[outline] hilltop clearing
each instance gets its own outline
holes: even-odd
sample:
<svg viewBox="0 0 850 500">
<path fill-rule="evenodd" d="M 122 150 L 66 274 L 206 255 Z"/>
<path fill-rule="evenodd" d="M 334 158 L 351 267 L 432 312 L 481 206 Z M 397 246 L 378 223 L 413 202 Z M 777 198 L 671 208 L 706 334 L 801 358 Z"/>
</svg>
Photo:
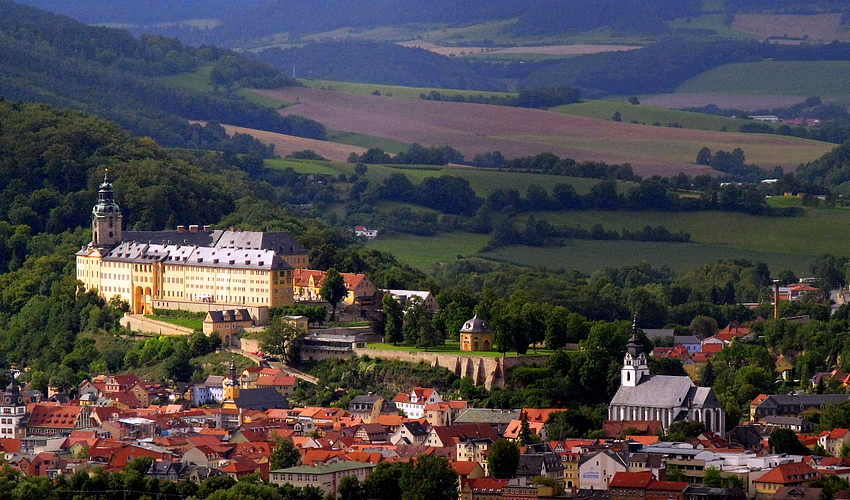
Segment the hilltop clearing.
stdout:
<svg viewBox="0 0 850 500">
<path fill-rule="evenodd" d="M 744 149 L 750 162 L 769 168 L 779 165 L 790 169 L 803 162 L 811 161 L 833 148 L 829 144 L 776 136 L 728 133 L 637 125 L 566 115 L 547 111 L 509 107 L 358 95 L 312 89 L 255 90 L 261 95 L 300 103 L 283 110 L 323 122 L 330 129 L 381 137 L 407 143 L 417 142 L 429 147 L 450 145 L 471 159 L 474 155 L 498 150 L 507 158 L 551 152 L 562 157 L 621 164 L 630 163 L 639 175 L 674 175 L 682 171 L 692 175 L 713 172 L 707 167 L 693 164 L 697 152 L 704 146 L 717 150 Z"/>
</svg>

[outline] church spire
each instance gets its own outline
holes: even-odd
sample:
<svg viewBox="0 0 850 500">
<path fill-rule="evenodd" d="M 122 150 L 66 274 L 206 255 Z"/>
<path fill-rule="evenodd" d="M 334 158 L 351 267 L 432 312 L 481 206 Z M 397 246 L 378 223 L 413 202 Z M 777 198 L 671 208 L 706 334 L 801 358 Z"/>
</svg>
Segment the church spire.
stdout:
<svg viewBox="0 0 850 500">
<path fill-rule="evenodd" d="M 639 339 L 638 334 L 638 330 L 636 322 L 636 315 L 633 320 L 631 335 L 629 341 L 627 345 L 627 353 L 631 354 L 632 358 L 636 359 L 638 356 L 644 352 L 644 346 L 642 340 Z"/>
<path fill-rule="evenodd" d="M 649 371 L 644 351 L 644 346 L 642 341 L 638 335 L 638 329 L 635 316 L 633 321 L 631 335 L 627 347 L 625 356 L 623 362 L 623 367 L 621 371 L 621 386 L 628 387 L 636 387 L 644 378 L 649 376 Z"/>
<path fill-rule="evenodd" d="M 113 186 L 108 177 L 108 170 L 106 170 L 98 191 L 98 200 L 92 210 L 93 221 L 92 226 L 93 233 L 92 238 L 92 245 L 96 247 L 111 247 L 120 243 L 123 219 L 120 209 L 114 198 L 114 193 Z"/>
</svg>

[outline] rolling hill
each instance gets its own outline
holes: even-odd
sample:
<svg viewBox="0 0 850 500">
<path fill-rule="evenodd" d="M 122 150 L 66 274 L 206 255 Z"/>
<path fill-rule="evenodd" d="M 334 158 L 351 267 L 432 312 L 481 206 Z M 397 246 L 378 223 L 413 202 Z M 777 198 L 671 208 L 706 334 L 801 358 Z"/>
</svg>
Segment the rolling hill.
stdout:
<svg viewBox="0 0 850 500">
<path fill-rule="evenodd" d="M 739 147 L 745 150 L 749 162 L 772 168 L 777 165 L 792 168 L 803 162 L 811 161 L 835 147 L 830 144 L 779 136 L 729 133 L 629 124 L 561 114 L 548 111 L 487 105 L 395 98 L 299 88 L 256 91 L 261 95 L 297 103 L 282 112 L 293 112 L 325 123 L 329 129 L 381 137 L 407 143 L 418 142 L 426 146 L 450 145 L 471 159 L 474 155 L 498 150 L 508 158 L 551 152 L 562 157 L 611 163 L 630 163 L 638 174 L 645 176 L 657 175 L 668 176 L 684 171 L 692 175 L 711 172 L 711 168 L 693 164 L 697 153 L 702 146 L 729 151 Z"/>
</svg>

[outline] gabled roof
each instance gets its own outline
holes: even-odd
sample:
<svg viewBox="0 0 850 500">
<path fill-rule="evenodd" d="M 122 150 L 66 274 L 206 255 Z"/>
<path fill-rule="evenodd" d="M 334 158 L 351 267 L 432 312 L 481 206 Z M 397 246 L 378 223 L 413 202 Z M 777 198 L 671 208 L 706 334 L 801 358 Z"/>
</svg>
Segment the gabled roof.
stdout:
<svg viewBox="0 0 850 500">
<path fill-rule="evenodd" d="M 641 472 L 616 472 L 609 483 L 609 487 L 634 488 L 646 488 L 654 479 L 652 472 L 648 471 L 643 471 Z"/>
<path fill-rule="evenodd" d="M 819 475 L 818 471 L 807 464 L 799 462 L 793 462 L 779 465 L 754 481 L 757 483 L 786 484 L 794 484 L 816 479 Z"/>
</svg>

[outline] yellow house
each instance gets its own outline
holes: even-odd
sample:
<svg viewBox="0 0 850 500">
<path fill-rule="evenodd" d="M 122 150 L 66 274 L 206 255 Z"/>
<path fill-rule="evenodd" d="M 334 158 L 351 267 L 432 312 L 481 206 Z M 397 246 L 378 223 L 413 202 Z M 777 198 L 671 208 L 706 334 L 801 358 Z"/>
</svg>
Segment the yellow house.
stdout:
<svg viewBox="0 0 850 500">
<path fill-rule="evenodd" d="M 781 464 L 754 481 L 756 492 L 755 496 L 756 500 L 764 500 L 772 498 L 780 487 L 787 486 L 800 486 L 804 485 L 820 476 L 819 472 L 807 464 L 800 462 Z"/>
<path fill-rule="evenodd" d="M 460 345 L 462 351 L 491 351 L 493 347 L 493 331 L 488 322 L 479 318 L 476 314 L 473 318 L 464 323 L 460 331 Z"/>
<path fill-rule="evenodd" d="M 203 333 L 209 335 L 217 331 L 222 336 L 236 334 L 255 325 L 247 308 L 217 311 L 209 311 L 206 316 L 203 323 Z"/>
<path fill-rule="evenodd" d="M 320 291 L 326 275 L 325 271 L 306 269 L 295 269 L 294 274 L 294 293 L 296 300 L 305 301 L 322 301 Z M 363 274 L 351 273 L 341 273 L 348 292 L 341 302 L 348 305 L 363 302 L 370 302 L 377 291 L 377 287 Z"/>
<path fill-rule="evenodd" d="M 268 307 L 292 304 L 294 263 L 300 267 L 307 266 L 307 252 L 290 234 L 229 230 L 211 230 L 210 226 L 178 226 L 176 231 L 122 231 L 123 218 L 114 197 L 112 183 L 105 178 L 99 189 L 98 203 L 93 207 L 92 241 L 76 253 L 76 273 L 87 289 L 95 289 L 107 299 L 117 297 L 129 303 L 133 314 L 153 314 L 154 301 L 167 302 L 170 308 L 191 309 L 198 305 L 220 305 Z"/>
</svg>

